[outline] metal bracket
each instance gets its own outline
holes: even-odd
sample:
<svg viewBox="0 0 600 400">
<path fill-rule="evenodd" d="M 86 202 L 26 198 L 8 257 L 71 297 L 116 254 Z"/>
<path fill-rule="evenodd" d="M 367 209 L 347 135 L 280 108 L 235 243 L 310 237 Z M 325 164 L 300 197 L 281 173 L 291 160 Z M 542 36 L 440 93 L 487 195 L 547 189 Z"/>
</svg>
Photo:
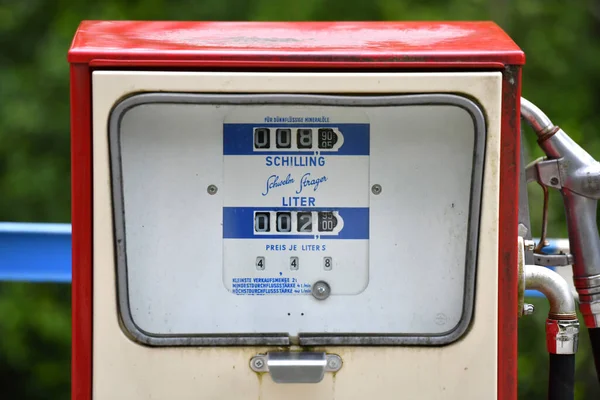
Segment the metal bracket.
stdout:
<svg viewBox="0 0 600 400">
<path fill-rule="evenodd" d="M 325 372 L 336 372 L 340 370 L 342 366 L 342 361 L 340 356 L 333 354 L 327 354 L 323 352 L 270 352 L 266 354 L 259 354 L 253 357 L 250 362 L 251 369 L 256 372 L 269 372 L 272 378 L 275 383 L 318 383 L 323 379 Z"/>
<path fill-rule="evenodd" d="M 539 158 L 527 165 L 526 174 L 527 182 L 535 181 L 546 187 L 552 187 L 556 189 L 561 189 L 563 186 L 560 171 L 560 163 L 563 159 L 549 159 Z"/>
<path fill-rule="evenodd" d="M 550 266 L 555 267 L 568 266 L 573 264 L 573 254 L 567 254 L 563 253 L 554 255 L 548 255 L 544 254 L 534 253 L 534 261 L 535 265 L 544 266 Z"/>
</svg>

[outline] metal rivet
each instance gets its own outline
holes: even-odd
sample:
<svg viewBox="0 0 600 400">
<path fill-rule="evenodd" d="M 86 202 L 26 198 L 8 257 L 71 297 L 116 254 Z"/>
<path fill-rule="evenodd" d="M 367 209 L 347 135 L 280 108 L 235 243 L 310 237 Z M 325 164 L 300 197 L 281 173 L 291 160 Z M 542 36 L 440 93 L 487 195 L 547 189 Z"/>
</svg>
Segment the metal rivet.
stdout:
<svg viewBox="0 0 600 400">
<path fill-rule="evenodd" d="M 211 185 L 208 186 L 207 189 L 208 194 L 213 195 L 217 193 L 218 189 L 216 185 L 211 184 Z"/>
<path fill-rule="evenodd" d="M 550 181 L 551 184 L 553 185 L 557 185 L 559 183 L 559 179 L 556 177 L 552 177 Z"/>
<path fill-rule="evenodd" d="M 315 298 L 319 300 L 323 300 L 329 297 L 331 290 L 330 292 L 330 287 L 326 282 L 322 281 L 317 281 L 313 286 L 312 290 L 312 294 Z"/>
<path fill-rule="evenodd" d="M 382 188 L 381 185 L 377 184 L 376 184 L 372 186 L 372 190 L 371 188 L 373 194 L 378 195 L 382 192 Z"/>
</svg>

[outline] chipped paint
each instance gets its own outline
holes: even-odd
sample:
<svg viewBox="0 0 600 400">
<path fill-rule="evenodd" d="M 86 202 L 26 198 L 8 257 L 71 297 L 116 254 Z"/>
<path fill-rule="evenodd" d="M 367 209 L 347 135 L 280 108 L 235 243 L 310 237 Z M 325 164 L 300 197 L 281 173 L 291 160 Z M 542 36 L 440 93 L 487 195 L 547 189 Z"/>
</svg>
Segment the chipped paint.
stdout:
<svg viewBox="0 0 600 400">
<path fill-rule="evenodd" d="M 444 63 L 460 68 L 473 64 L 501 67 L 507 64 L 523 64 L 523 53 L 509 36 L 498 26 L 491 22 L 262 22 L 221 22 L 117 21 L 84 21 L 78 30 L 69 53 L 69 62 L 102 64 L 102 60 L 111 60 L 112 65 L 128 61 L 131 65 L 143 60 L 165 65 L 157 59 L 166 58 L 171 67 L 179 61 L 202 63 L 218 60 L 221 66 L 230 62 L 236 62 L 238 66 L 255 66 L 258 62 L 272 64 L 280 68 L 287 62 L 299 62 L 305 67 L 320 65 L 331 67 L 339 62 L 365 64 L 404 64 L 418 62 L 422 67 L 429 68 L 435 63 Z"/>
</svg>

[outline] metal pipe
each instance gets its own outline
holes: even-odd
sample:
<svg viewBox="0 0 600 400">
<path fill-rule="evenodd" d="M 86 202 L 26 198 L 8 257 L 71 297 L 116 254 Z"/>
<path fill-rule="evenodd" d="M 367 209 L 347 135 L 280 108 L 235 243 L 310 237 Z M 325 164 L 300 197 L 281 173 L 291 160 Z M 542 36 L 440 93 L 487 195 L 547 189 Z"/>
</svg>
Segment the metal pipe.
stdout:
<svg viewBox="0 0 600 400">
<path fill-rule="evenodd" d="M 531 126 L 538 136 L 541 136 L 545 133 L 555 128 L 554 124 L 551 121 L 539 108 L 529 101 L 524 98 L 521 98 L 521 110 L 520 108 L 521 115 L 527 122 Z"/>
<path fill-rule="evenodd" d="M 538 138 L 538 143 L 550 160 L 556 160 L 556 172 L 552 178 L 559 184 L 552 186 L 560 189 L 564 202 L 570 248 L 574 261 L 572 265 L 574 285 L 578 293 L 579 307 L 589 328 L 600 328 L 600 237 L 596 220 L 597 203 L 600 198 L 600 164 L 561 129 L 553 124 L 545 114 L 530 102 L 521 98 L 521 114 L 525 120 L 534 130 Z"/>
<path fill-rule="evenodd" d="M 578 346 L 579 324 L 576 313 L 575 302 L 571 294 L 568 282 L 557 273 L 547 268 L 534 265 L 525 265 L 525 288 L 538 290 L 546 296 L 550 304 L 550 309 L 546 323 L 546 341 L 550 364 L 548 386 L 548 400 L 574 400 L 575 356 Z"/>
<path fill-rule="evenodd" d="M 543 183 L 561 190 L 564 202 L 569 238 L 569 246 L 573 259 L 573 279 L 579 298 L 579 306 L 589 330 L 591 342 L 594 353 L 598 378 L 600 378 L 600 362 L 596 356 L 600 354 L 600 311 L 600 237 L 596 220 L 597 202 L 600 198 L 600 164 L 561 129 L 553 124 L 541 110 L 525 99 L 521 98 L 521 115 L 532 128 L 538 137 L 538 143 L 549 160 L 554 160 L 555 170 L 550 171 L 549 181 Z M 548 350 L 550 354 L 550 378 L 549 395 L 571 400 L 574 396 L 574 355 L 578 346 L 579 323 L 576 318 L 574 301 L 570 295 L 567 283 L 564 279 L 553 279 L 548 269 L 541 277 L 539 267 L 525 266 L 526 286 L 535 285 L 546 286 L 537 288 L 544 293 L 550 302 L 551 308 L 546 325 L 546 337 Z M 544 181 L 540 175 L 538 182 Z M 572 314 L 570 318 L 565 314 Z"/>
<path fill-rule="evenodd" d="M 537 290 L 543 293 L 549 301 L 550 307 L 549 318 L 553 319 L 562 320 L 577 319 L 575 302 L 570 290 L 568 283 L 557 273 L 545 267 L 534 265 L 525 265 L 525 285 L 527 289 L 532 289 Z"/>
<path fill-rule="evenodd" d="M 546 323 L 546 335 L 547 347 L 550 354 L 575 354 L 578 346 L 579 322 L 577 318 L 575 302 L 570 290 L 569 286 L 565 279 L 557 273 L 547 268 L 535 265 L 525 265 L 525 288 L 538 290 L 544 294 L 549 301 L 550 305 L 550 309 Z"/>
</svg>

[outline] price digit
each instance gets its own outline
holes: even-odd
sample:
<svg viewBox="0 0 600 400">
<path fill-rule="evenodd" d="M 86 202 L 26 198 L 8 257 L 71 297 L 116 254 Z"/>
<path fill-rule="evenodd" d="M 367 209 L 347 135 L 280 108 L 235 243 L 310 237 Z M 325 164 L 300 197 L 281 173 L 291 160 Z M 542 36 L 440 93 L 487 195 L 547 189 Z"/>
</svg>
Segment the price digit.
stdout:
<svg viewBox="0 0 600 400">
<path fill-rule="evenodd" d="M 298 257 L 293 256 L 295 257 L 290 257 L 290 269 L 293 270 L 298 270 L 299 268 L 299 262 Z"/>
</svg>

